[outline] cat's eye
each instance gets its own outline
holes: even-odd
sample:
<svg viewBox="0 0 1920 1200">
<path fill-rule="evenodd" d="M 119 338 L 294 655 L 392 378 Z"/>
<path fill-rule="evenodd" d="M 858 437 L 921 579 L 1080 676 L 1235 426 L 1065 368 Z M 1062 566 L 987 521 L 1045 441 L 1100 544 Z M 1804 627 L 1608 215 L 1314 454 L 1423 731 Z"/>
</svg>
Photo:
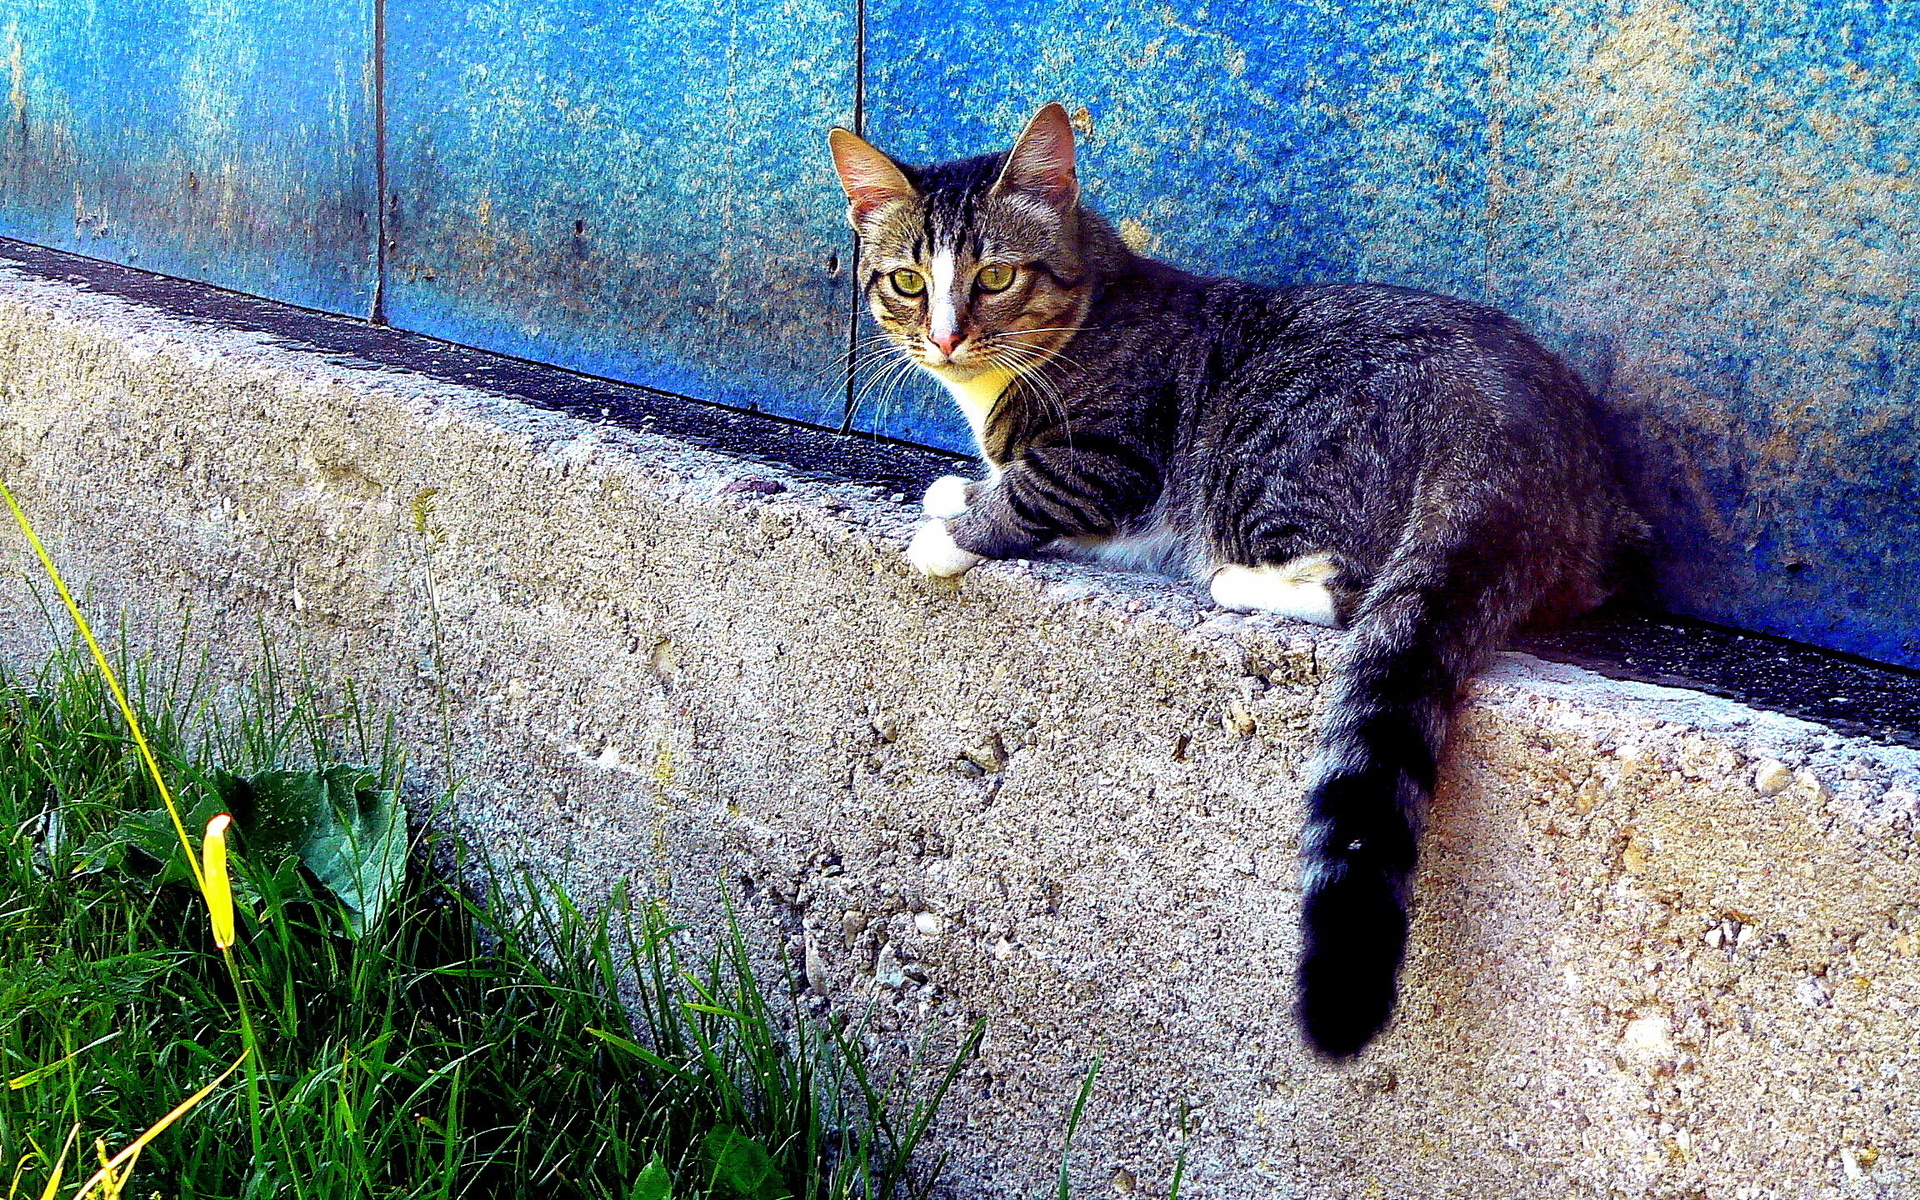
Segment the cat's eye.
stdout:
<svg viewBox="0 0 1920 1200">
<path fill-rule="evenodd" d="M 890 280 L 896 291 L 905 296 L 918 296 L 925 291 L 925 279 L 918 271 L 902 268 L 891 272 Z"/>
<path fill-rule="evenodd" d="M 989 293 L 1003 291 L 1012 284 L 1015 276 L 1014 268 L 1004 265 L 994 264 L 982 268 L 976 277 L 976 281 L 981 290 Z"/>
</svg>

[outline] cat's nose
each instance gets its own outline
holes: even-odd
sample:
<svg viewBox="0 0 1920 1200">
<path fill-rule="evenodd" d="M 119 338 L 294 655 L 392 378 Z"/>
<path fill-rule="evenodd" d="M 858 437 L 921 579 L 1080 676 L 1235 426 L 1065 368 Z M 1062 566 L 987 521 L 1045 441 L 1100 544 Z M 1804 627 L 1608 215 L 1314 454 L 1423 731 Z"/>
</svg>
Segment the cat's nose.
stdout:
<svg viewBox="0 0 1920 1200">
<path fill-rule="evenodd" d="M 950 358 L 959 344 L 963 339 L 963 334 L 957 330 L 949 331 L 934 331 L 929 333 L 929 341 L 944 355 Z"/>
</svg>

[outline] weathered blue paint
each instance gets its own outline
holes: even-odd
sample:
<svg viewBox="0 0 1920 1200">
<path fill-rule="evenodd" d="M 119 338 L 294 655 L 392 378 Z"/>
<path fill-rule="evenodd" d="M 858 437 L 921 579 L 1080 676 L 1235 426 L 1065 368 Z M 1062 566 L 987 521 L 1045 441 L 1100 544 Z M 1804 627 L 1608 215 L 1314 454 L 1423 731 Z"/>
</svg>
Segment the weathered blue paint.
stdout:
<svg viewBox="0 0 1920 1200">
<path fill-rule="evenodd" d="M 1495 31 L 1503 140 L 1487 171 L 1492 187 L 1487 297 L 1521 314 L 1572 357 L 1599 388 L 1640 504 L 1660 535 L 1662 596 L 1672 608 L 1728 624 L 1765 630 L 1920 667 L 1920 462 L 1920 361 L 1913 352 L 1920 327 L 1920 198 L 1912 166 L 1920 151 L 1920 9 L 1872 4 L 1586 3 L 1509 12 Z"/>
<path fill-rule="evenodd" d="M 0 234 L 316 308 L 367 316 L 375 282 L 375 143 L 372 120 L 372 11 L 369 0 L 339 4 L 313 0 L 117 0 L 89 5 L 51 0 L 16 0 L 0 18 L 0 52 L 7 74 L 8 107 L 0 151 Z"/>
<path fill-rule="evenodd" d="M 876 143 L 921 162 L 1002 147 L 1036 105 L 1056 98 L 1084 111 L 1083 170 L 1089 197 L 1148 252 L 1195 269 L 1276 283 L 1368 278 L 1485 299 L 1521 315 L 1595 383 L 1636 495 L 1660 533 L 1660 594 L 1675 610 L 1920 666 L 1920 484 L 1916 484 L 1916 269 L 1920 92 L 1919 17 L 1883 6 L 1723 3 L 1697 9 L 1670 0 L 1552 5 L 1261 3 L 956 0 L 936 7 L 878 0 L 869 8 L 867 130 Z M 863 416 L 888 433 L 962 449 L 966 429 L 934 389 L 918 388 Z"/>
<path fill-rule="evenodd" d="M 852 249 L 820 136 L 855 108 L 855 48 L 864 33 L 866 133 L 881 146 L 921 161 L 995 149 L 1046 99 L 1080 110 L 1087 194 L 1145 251 L 1197 269 L 1275 282 L 1374 278 L 1481 298 L 1516 312 L 1593 381 L 1637 498 L 1658 529 L 1661 594 L 1676 610 L 1920 667 L 1920 427 L 1915 274 L 1920 274 L 1920 10 L 1868 0 L 1574 0 L 1570 2 L 1331 0 L 871 0 L 862 32 L 854 0 L 689 0 L 652 8 L 591 0 L 389 0 L 386 315 L 399 326 L 699 397 L 837 426 L 842 416 Z M 11 100 L 0 148 L 0 233 L 335 311 L 368 312 L 373 265 L 372 0 L 324 9 L 311 0 L 17 1 L 0 23 Z M 963 449 L 965 428 L 937 391 L 915 380 L 863 394 L 857 426 Z"/>
<path fill-rule="evenodd" d="M 1466 4 L 1413 14 L 1391 3 L 1114 3 L 1109 0 L 962 0 L 937 6 L 878 0 L 869 6 L 867 133 L 878 145 L 916 162 L 1001 149 L 1040 103 L 1059 98 L 1077 115 L 1084 194 L 1143 252 L 1204 272 L 1281 282 L 1367 278 L 1471 293 L 1485 258 L 1484 228 L 1458 219 L 1482 204 L 1484 46 L 1490 15 Z M 893 408 L 869 414 L 881 428 L 900 436 L 964 449 L 966 428 L 937 393 L 919 388 Z"/>
<path fill-rule="evenodd" d="M 843 412 L 849 239 L 823 151 L 825 129 L 851 119 L 855 33 L 852 6 L 816 0 L 698 1 L 662 6 L 570 0 L 531 4 L 460 0 L 389 0 L 390 251 L 387 305 L 391 322 L 454 340 L 698 397 L 838 426 Z"/>
</svg>

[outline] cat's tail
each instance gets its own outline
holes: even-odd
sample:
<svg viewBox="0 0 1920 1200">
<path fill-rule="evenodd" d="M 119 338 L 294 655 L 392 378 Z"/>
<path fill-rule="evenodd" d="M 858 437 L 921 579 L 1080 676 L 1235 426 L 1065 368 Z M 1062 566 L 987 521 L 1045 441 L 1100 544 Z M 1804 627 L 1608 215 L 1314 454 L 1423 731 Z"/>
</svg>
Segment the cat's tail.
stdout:
<svg viewBox="0 0 1920 1200">
<path fill-rule="evenodd" d="M 1471 550 L 1401 549 L 1360 600 L 1336 666 L 1302 838 L 1303 948 L 1298 977 L 1298 1014 L 1307 1039 L 1324 1056 L 1338 1060 L 1356 1055 L 1382 1028 L 1392 1014 L 1409 925 L 1409 902 L 1419 836 L 1459 689 L 1516 622 L 1521 581 Z"/>
</svg>

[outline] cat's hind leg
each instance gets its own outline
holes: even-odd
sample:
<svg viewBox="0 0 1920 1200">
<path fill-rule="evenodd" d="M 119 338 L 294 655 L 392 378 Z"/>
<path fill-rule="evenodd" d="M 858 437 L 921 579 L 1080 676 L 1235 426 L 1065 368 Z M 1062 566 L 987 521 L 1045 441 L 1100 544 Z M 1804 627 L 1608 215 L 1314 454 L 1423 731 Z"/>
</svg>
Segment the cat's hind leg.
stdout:
<svg viewBox="0 0 1920 1200">
<path fill-rule="evenodd" d="M 1339 625 L 1335 596 L 1330 584 L 1341 570 L 1330 553 L 1323 552 L 1299 557 L 1281 564 L 1251 567 L 1231 563 L 1217 568 L 1210 580 L 1211 597 L 1221 607 L 1240 612 L 1269 612 L 1320 625 L 1332 627 Z"/>
</svg>

